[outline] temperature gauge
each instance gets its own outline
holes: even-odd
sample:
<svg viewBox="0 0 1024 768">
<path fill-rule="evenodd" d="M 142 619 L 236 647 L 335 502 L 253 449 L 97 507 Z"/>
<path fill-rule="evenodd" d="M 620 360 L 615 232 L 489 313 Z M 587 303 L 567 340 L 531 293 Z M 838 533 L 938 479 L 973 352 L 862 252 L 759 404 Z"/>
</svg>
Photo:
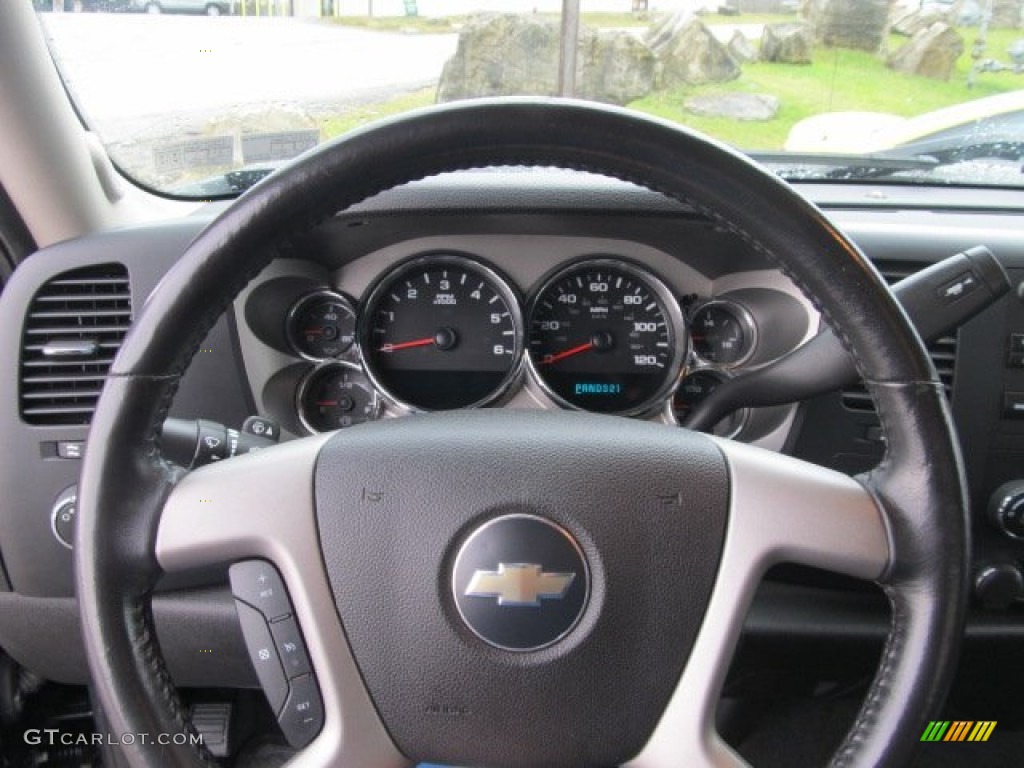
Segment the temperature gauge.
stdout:
<svg viewBox="0 0 1024 768">
<path fill-rule="evenodd" d="M 671 407 L 676 420 L 682 423 L 691 412 L 695 405 L 707 397 L 726 379 L 727 375 L 717 371 L 704 369 L 688 374 L 680 383 L 671 402 Z M 749 413 L 745 408 L 733 412 L 713 426 L 712 433 L 720 437 L 734 437 L 742 430 L 746 423 Z"/>
<path fill-rule="evenodd" d="M 361 368 L 353 364 L 339 361 L 326 363 L 311 370 L 300 382 L 297 392 L 297 405 L 300 421 L 311 433 L 325 432 L 348 427 L 378 418 L 380 404 L 376 392 Z"/>
<path fill-rule="evenodd" d="M 289 312 L 286 324 L 286 335 L 294 351 L 303 358 L 314 361 L 327 360 L 338 357 L 351 348 L 355 339 L 356 313 L 352 304 L 346 297 L 331 291 L 317 291 L 300 298 Z"/>
<path fill-rule="evenodd" d="M 694 352 L 703 362 L 726 367 L 739 365 L 747 361 L 753 352 L 756 345 L 756 328 L 752 316 L 745 308 L 734 302 L 726 300 L 715 300 L 706 303 L 696 310 L 691 321 L 691 335 Z"/>
</svg>

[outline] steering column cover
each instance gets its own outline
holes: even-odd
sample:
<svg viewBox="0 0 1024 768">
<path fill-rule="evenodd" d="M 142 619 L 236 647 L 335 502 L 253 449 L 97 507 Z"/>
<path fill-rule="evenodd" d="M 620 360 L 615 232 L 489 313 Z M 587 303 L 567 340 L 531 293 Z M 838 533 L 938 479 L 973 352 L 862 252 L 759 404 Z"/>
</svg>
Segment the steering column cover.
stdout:
<svg viewBox="0 0 1024 768">
<path fill-rule="evenodd" d="M 173 477 L 156 451 L 155 434 L 179 379 L 211 325 L 250 278 L 263 268 L 289 239 L 336 212 L 394 186 L 441 172 L 491 165 L 549 165 L 599 173 L 642 184 L 691 205 L 774 260 L 811 297 L 854 358 L 877 402 L 889 444 L 886 465 L 868 479 L 891 517 L 894 564 L 887 586 L 894 606 L 893 626 L 884 664 L 853 730 L 835 759 L 838 765 L 871 765 L 904 762 L 920 731 L 897 714 L 910 711 L 918 721 L 942 698 L 956 663 L 955 629 L 962 621 L 966 579 L 966 504 L 962 466 L 954 444 L 948 410 L 935 385 L 935 373 L 915 332 L 869 262 L 814 208 L 778 179 L 736 152 L 670 124 L 637 117 L 622 110 L 568 102 L 509 100 L 500 102 L 467 102 L 387 121 L 312 151 L 250 190 L 196 239 L 148 302 L 121 349 L 95 417 L 92 433 L 111 436 L 102 447 L 91 446 L 83 466 L 76 564 L 90 666 L 95 672 L 97 692 L 115 730 L 127 733 L 184 725 L 154 642 L 146 605 L 158 572 L 150 553 L 161 501 Z M 137 744 L 125 750 L 135 766 L 196 765 L 200 757 L 188 747 Z M 919 423 L 908 417 L 911 401 Z"/>
</svg>

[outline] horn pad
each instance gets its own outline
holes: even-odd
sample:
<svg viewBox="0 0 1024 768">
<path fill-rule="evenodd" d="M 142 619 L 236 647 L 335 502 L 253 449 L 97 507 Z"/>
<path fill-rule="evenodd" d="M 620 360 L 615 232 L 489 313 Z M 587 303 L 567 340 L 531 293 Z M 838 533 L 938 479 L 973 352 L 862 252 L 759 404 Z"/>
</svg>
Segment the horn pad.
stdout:
<svg viewBox="0 0 1024 768">
<path fill-rule="evenodd" d="M 528 766 L 578 765 L 582 754 L 590 765 L 621 765 L 641 750 L 655 727 L 680 676 L 701 623 L 717 571 L 727 517 L 729 489 L 725 459 L 706 436 L 661 425 L 589 414 L 489 410 L 425 415 L 372 423 L 340 432 L 322 448 L 315 479 L 317 513 L 325 564 L 345 631 L 368 690 L 396 745 L 409 759 L 459 765 Z"/>
</svg>

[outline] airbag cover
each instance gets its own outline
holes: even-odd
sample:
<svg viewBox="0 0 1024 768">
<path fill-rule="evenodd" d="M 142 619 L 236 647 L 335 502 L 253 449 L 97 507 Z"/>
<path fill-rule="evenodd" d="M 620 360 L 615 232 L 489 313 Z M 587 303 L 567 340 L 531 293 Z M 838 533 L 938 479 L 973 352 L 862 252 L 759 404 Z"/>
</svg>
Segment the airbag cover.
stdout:
<svg viewBox="0 0 1024 768">
<path fill-rule="evenodd" d="M 347 637 L 370 693 L 396 745 L 411 759 L 459 765 L 531 766 L 617 765 L 636 755 L 650 736 L 679 678 L 701 622 L 717 570 L 727 517 L 729 490 L 725 460 L 712 441 L 697 433 L 617 417 L 507 410 L 420 415 L 341 430 L 323 449 L 315 473 L 316 506 L 325 563 Z M 535 650 L 498 648 L 481 638 L 460 614 L 455 597 L 469 591 L 511 625 L 582 599 L 581 614 Z M 466 543 L 495 520 L 499 536 L 473 549 L 474 567 L 455 577 L 456 559 Z M 546 520 L 578 547 L 584 566 L 543 532 Z M 521 531 L 509 521 L 534 520 L 541 529 Z"/>
</svg>

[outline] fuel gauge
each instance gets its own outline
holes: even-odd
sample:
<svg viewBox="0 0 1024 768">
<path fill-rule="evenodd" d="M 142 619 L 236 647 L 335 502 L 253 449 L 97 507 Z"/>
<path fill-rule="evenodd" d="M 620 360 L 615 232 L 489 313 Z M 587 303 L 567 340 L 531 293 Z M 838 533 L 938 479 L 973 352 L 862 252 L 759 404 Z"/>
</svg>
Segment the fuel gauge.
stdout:
<svg viewBox="0 0 1024 768">
<path fill-rule="evenodd" d="M 286 326 L 287 339 L 295 352 L 303 358 L 314 361 L 328 360 L 340 356 L 352 346 L 355 336 L 356 312 L 352 304 L 346 297 L 332 291 L 321 290 L 305 295 L 294 304 L 287 317 Z"/>
<path fill-rule="evenodd" d="M 297 392 L 297 408 L 300 421 L 311 433 L 332 431 L 376 419 L 380 410 L 380 402 L 372 385 L 359 366 L 345 362 L 333 361 L 314 368 L 301 380 Z"/>
</svg>

